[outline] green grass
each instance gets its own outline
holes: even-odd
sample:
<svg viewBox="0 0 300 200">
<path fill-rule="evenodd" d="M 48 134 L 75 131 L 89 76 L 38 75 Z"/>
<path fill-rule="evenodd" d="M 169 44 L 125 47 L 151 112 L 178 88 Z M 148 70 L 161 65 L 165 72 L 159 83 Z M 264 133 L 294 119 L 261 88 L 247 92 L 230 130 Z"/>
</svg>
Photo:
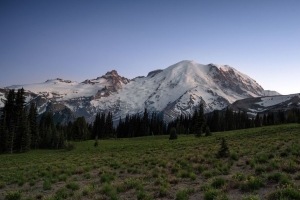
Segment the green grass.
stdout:
<svg viewBox="0 0 300 200">
<path fill-rule="evenodd" d="M 289 124 L 287 125 L 273 126 L 217 133 L 213 133 L 210 137 L 195 138 L 194 135 L 179 135 L 177 140 L 170 141 L 168 135 L 162 136 L 155 136 L 113 140 L 99 140 L 99 147 L 93 148 L 94 141 L 74 142 L 76 148 L 71 151 L 61 150 L 32 150 L 24 154 L 0 155 L 0 199 L 121 199 L 155 199 L 159 198 L 172 199 L 187 199 L 192 196 L 196 199 L 241 199 L 255 199 L 278 198 L 282 195 L 287 199 L 291 197 L 298 198 L 298 187 L 300 183 L 300 124 Z M 216 154 L 220 148 L 220 139 L 225 137 L 231 153 L 228 158 L 215 158 Z M 269 194 L 264 193 L 264 188 L 268 188 Z"/>
</svg>

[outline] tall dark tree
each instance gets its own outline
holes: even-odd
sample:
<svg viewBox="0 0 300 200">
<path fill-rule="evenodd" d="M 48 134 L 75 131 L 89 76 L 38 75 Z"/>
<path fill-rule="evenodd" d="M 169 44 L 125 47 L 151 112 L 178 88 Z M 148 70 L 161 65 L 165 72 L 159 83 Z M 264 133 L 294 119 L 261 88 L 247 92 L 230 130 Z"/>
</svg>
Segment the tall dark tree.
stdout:
<svg viewBox="0 0 300 200">
<path fill-rule="evenodd" d="M 87 124 L 84 117 L 78 117 L 74 123 L 73 122 L 72 133 L 74 134 L 73 139 L 77 141 L 83 141 L 87 140 L 89 136 L 89 132 L 88 129 Z"/>
<path fill-rule="evenodd" d="M 8 138 L 9 140 L 8 130 L 6 124 L 6 117 L 5 112 L 2 117 L 0 119 L 0 153 L 6 153 L 4 152 L 8 151 Z"/>
<path fill-rule="evenodd" d="M 258 112 L 255 119 L 255 127 L 261 127 L 261 119 Z"/>
<path fill-rule="evenodd" d="M 113 123 L 112 119 L 112 115 L 111 112 L 109 112 L 106 118 L 105 125 L 105 138 L 115 138 L 114 131 Z"/>
<path fill-rule="evenodd" d="M 31 103 L 29 111 L 28 119 L 30 128 L 31 142 L 31 148 L 33 149 L 37 149 L 39 146 L 40 138 L 38 128 L 38 124 L 37 120 L 38 114 L 36 105 L 37 104 Z"/>
<path fill-rule="evenodd" d="M 212 132 L 216 132 L 220 130 L 220 125 L 219 112 L 218 110 L 214 110 L 213 113 L 211 126 L 211 130 Z"/>
</svg>

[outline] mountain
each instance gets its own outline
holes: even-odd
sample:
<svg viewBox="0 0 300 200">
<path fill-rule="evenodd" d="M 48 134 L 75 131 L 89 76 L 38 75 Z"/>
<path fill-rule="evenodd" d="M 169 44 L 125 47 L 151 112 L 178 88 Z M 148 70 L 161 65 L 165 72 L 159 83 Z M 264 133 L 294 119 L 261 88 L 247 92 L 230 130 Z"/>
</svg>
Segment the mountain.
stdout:
<svg viewBox="0 0 300 200">
<path fill-rule="evenodd" d="M 79 116 L 84 116 L 88 121 L 92 121 L 97 112 L 112 112 L 115 122 L 120 117 L 124 118 L 128 114 L 142 113 L 146 107 L 149 113 L 156 112 L 161 114 L 165 120 L 169 121 L 181 114 L 190 115 L 200 102 L 204 103 L 205 112 L 209 112 L 217 109 L 222 109 L 238 100 L 253 97 L 259 97 L 278 93 L 271 91 L 266 91 L 253 79 L 231 67 L 226 65 L 225 66 L 212 64 L 205 65 L 199 64 L 194 61 L 184 60 L 169 67 L 163 70 L 156 70 L 148 73 L 146 77 L 140 76 L 133 79 L 129 79 L 121 76 L 114 70 L 94 79 L 88 79 L 82 82 L 77 82 L 58 78 L 49 80 L 43 83 L 23 85 L 15 85 L 0 89 L 0 98 L 4 100 L 9 88 L 12 89 L 24 88 L 26 92 L 26 102 L 36 102 L 40 114 L 46 111 L 50 111 L 54 112 L 58 119 L 64 122 L 71 120 Z M 0 107 L 4 105 L 1 101 Z"/>
<path fill-rule="evenodd" d="M 255 115 L 258 113 L 267 113 L 270 111 L 274 112 L 281 111 L 286 111 L 294 109 L 294 108 L 299 109 L 300 107 L 300 93 L 298 94 L 284 95 L 280 95 L 264 97 L 248 98 L 236 101 L 231 105 L 227 106 L 230 108 L 234 110 L 235 111 L 242 111 L 246 112 L 250 115 Z"/>
</svg>

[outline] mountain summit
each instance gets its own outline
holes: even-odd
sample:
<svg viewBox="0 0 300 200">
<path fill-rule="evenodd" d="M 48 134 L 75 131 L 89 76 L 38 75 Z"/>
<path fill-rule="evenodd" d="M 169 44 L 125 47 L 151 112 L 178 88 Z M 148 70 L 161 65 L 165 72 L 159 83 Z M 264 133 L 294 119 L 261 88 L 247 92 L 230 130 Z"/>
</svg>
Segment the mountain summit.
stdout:
<svg viewBox="0 0 300 200">
<path fill-rule="evenodd" d="M 185 60 L 168 67 L 163 70 L 155 70 L 148 73 L 147 77 L 141 76 L 131 80 L 121 76 L 114 70 L 108 72 L 104 75 L 95 79 L 89 79 L 80 83 L 61 79 L 49 80 L 43 83 L 35 84 L 12 86 L 6 88 L 0 89 L 0 98 L 5 99 L 5 95 L 8 89 L 17 89 L 22 87 L 26 90 L 27 102 L 36 102 L 40 114 L 50 110 L 58 115 L 63 109 L 65 114 L 66 110 L 74 116 L 82 116 L 86 117 L 87 121 L 92 121 L 97 112 L 112 112 L 115 120 L 120 117 L 124 118 L 127 114 L 134 114 L 143 112 L 144 108 L 147 108 L 149 113 L 156 112 L 164 116 L 165 120 L 169 121 L 175 118 L 181 114 L 187 115 L 192 114 L 194 110 L 200 102 L 204 103 L 204 107 L 206 112 L 224 108 L 237 100 L 252 97 L 259 97 L 275 93 L 272 91 L 266 91 L 253 79 L 231 67 L 226 65 L 217 65 L 213 64 L 203 65 L 193 61 Z M 0 107 L 4 105 L 0 103 Z"/>
</svg>

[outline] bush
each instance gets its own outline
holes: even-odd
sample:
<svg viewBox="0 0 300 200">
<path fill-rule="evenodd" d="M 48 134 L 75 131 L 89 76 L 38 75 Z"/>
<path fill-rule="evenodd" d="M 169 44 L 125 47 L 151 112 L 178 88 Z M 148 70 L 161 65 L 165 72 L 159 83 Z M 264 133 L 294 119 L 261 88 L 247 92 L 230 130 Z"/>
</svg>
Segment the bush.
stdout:
<svg viewBox="0 0 300 200">
<path fill-rule="evenodd" d="M 295 173 L 298 169 L 296 163 L 292 161 L 288 161 L 290 162 L 283 162 L 281 163 L 281 167 L 282 171 L 289 173 Z"/>
<path fill-rule="evenodd" d="M 57 190 L 55 195 L 55 199 L 67 199 L 68 195 L 68 193 L 66 189 L 64 188 L 59 189 Z"/>
<path fill-rule="evenodd" d="M 52 186 L 51 188 L 51 184 L 50 180 L 46 179 L 43 183 L 43 190 L 51 190 Z"/>
<path fill-rule="evenodd" d="M 4 188 L 6 186 L 5 182 L 0 181 L 0 189 Z"/>
<path fill-rule="evenodd" d="M 260 198 L 256 196 L 252 195 L 250 195 L 248 196 L 243 198 L 243 200 L 260 200 Z"/>
<path fill-rule="evenodd" d="M 70 151 L 74 149 L 75 149 L 75 147 L 74 143 L 73 143 L 70 141 L 65 141 L 64 144 L 64 149 L 68 150 L 66 151 Z"/>
<path fill-rule="evenodd" d="M 264 166 L 259 165 L 255 167 L 255 172 L 258 176 L 259 175 L 263 173 L 267 171 L 266 170 Z"/>
<path fill-rule="evenodd" d="M 211 189 L 207 190 L 204 194 L 204 200 L 213 200 L 217 198 L 219 194 L 218 190 L 214 189 Z"/>
<path fill-rule="evenodd" d="M 264 186 L 264 184 L 262 180 L 260 178 L 251 176 L 241 184 L 240 189 L 243 192 L 248 192 L 252 191 L 257 190 L 262 187 Z"/>
<path fill-rule="evenodd" d="M 173 140 L 177 139 L 177 135 L 176 130 L 173 126 L 173 128 L 171 128 L 170 134 L 170 138 L 168 139 Z"/>
<path fill-rule="evenodd" d="M 75 182 L 71 182 L 66 185 L 67 188 L 73 190 L 71 191 L 79 190 L 80 186 L 76 183 Z"/>
<path fill-rule="evenodd" d="M 8 191 L 10 192 L 6 193 L 5 198 L 5 200 L 20 200 L 21 198 L 21 192 L 17 191 Z"/>
<path fill-rule="evenodd" d="M 270 200 L 275 200 L 292 199 L 300 199 L 300 192 L 297 190 L 293 188 L 289 187 L 285 188 L 284 188 L 280 190 L 278 190 L 270 194 L 269 194 L 267 199 Z"/>
<path fill-rule="evenodd" d="M 100 180 L 101 183 L 109 183 L 114 180 L 115 180 L 115 176 L 113 174 L 105 173 L 107 174 L 102 174 Z"/>
<path fill-rule="evenodd" d="M 194 193 L 195 193 L 195 189 L 191 188 L 189 188 L 181 190 L 176 193 L 176 198 L 174 199 L 179 200 L 188 200 L 190 195 Z"/>
<path fill-rule="evenodd" d="M 224 178 L 220 177 L 216 177 L 212 182 L 211 186 L 215 188 L 220 188 L 224 185 L 226 184 L 226 180 Z"/>
<path fill-rule="evenodd" d="M 217 154 L 217 157 L 220 158 L 225 158 L 229 156 L 230 154 L 230 152 L 225 139 L 223 138 L 222 137 L 221 146 Z"/>
<path fill-rule="evenodd" d="M 205 136 L 211 136 L 212 135 L 210 131 L 210 129 L 207 125 L 205 132 Z"/>
</svg>

